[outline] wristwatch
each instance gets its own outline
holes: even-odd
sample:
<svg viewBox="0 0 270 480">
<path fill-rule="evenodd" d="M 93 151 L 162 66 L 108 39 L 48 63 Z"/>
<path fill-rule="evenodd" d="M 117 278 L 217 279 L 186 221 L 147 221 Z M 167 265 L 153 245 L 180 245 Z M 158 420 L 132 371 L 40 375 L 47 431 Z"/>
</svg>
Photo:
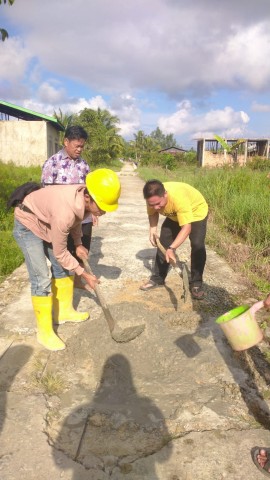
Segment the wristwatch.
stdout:
<svg viewBox="0 0 270 480">
<path fill-rule="evenodd" d="M 176 249 L 170 246 L 169 245 L 168 249 L 172 250 L 174 253 Z"/>
</svg>

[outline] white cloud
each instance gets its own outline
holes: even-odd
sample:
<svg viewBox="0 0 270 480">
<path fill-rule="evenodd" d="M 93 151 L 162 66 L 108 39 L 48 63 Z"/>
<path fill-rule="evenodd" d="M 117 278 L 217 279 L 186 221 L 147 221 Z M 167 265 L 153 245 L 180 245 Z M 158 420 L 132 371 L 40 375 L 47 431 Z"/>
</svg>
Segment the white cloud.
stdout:
<svg viewBox="0 0 270 480">
<path fill-rule="evenodd" d="M 40 2 L 36 0 L 27 0 L 27 9 L 24 1 L 18 2 L 8 11 L 11 19 L 17 19 L 24 34 L 27 47 L 46 69 L 80 82 L 102 93 L 117 93 L 122 91 L 146 88 L 154 88 L 177 99 L 182 93 L 191 92 L 198 95 L 217 87 L 265 89 L 269 89 L 270 73 L 270 63 L 264 60 L 268 57 L 270 38 L 270 2 L 265 0 L 257 0 L 256 5 L 247 5 L 245 1 L 228 0 L 219 4 L 218 9 L 215 0 L 187 2 L 183 0 L 156 0 L 129 2 L 115 0 L 112 4 L 109 0 L 69 1 L 65 0 Z"/>
<path fill-rule="evenodd" d="M 51 116 L 60 109 L 63 113 L 76 114 L 86 108 L 97 110 L 98 108 L 107 110 L 113 115 L 117 116 L 120 121 L 118 125 L 119 131 L 120 134 L 125 137 L 130 137 L 140 128 L 140 116 L 141 112 L 136 103 L 136 99 L 129 94 L 122 94 L 112 99 L 110 104 L 100 95 L 98 95 L 88 99 L 82 98 L 61 100 L 64 95 L 63 89 L 58 90 L 51 85 L 45 83 L 41 85 L 39 92 L 39 99 L 25 99 L 21 102 L 21 106 L 36 112 L 46 114 Z"/>
<path fill-rule="evenodd" d="M 136 100 L 132 95 L 128 94 L 122 94 L 118 96 L 111 99 L 111 113 L 115 114 L 120 120 L 119 129 L 120 127 L 120 134 L 126 137 L 130 137 L 139 129 L 140 125 L 140 119 L 141 113 Z"/>
<path fill-rule="evenodd" d="M 255 102 L 253 102 L 251 107 L 252 111 L 257 112 L 270 112 L 270 104 L 262 104 Z"/>
<path fill-rule="evenodd" d="M 178 105 L 179 108 L 176 112 L 169 116 L 162 116 L 158 121 L 158 125 L 163 132 L 167 134 L 173 133 L 173 134 L 178 136 L 185 135 L 189 135 L 190 138 L 195 138 L 213 136 L 214 133 L 226 136 L 238 136 L 244 133 L 246 125 L 249 121 L 249 117 L 245 112 L 241 111 L 235 112 L 233 108 L 228 106 L 223 109 L 211 110 L 203 114 L 198 113 L 193 109 L 192 105 L 189 101 L 185 101 Z"/>
<path fill-rule="evenodd" d="M 28 67 L 31 57 L 30 51 L 24 47 L 21 41 L 17 38 L 11 38 L 4 42 L 0 42 L 0 64 L 1 66 L 0 81 L 7 81 L 16 82 L 16 83 L 20 80 L 22 80 Z"/>
<path fill-rule="evenodd" d="M 217 4 L 216 0 L 192 0 L 154 0 L 130 2 L 102 0 L 79 0 L 75 2 L 70 0 L 22 0 L 4 11 L 10 23 L 19 27 L 21 38 L 12 36 L 0 45 L 0 94 L 2 98 L 50 115 L 60 107 L 63 112 L 77 113 L 84 108 L 105 108 L 120 118 L 120 133 L 129 138 L 140 128 L 148 133 L 156 128 L 158 118 L 160 127 L 170 133 L 192 136 L 206 132 L 243 132 L 249 121 L 247 103 L 240 104 L 240 98 L 252 94 L 252 98 L 260 98 L 260 93 L 264 94 L 264 103 L 254 102 L 251 108 L 252 112 L 268 111 L 266 95 L 270 92 L 270 64 L 267 60 L 270 42 L 270 0 L 259 0 L 252 2 L 229 0 Z M 172 115 L 162 114 L 184 98 L 192 99 L 181 103 Z M 229 98 L 229 92 L 239 92 L 237 103 Z M 194 105 L 199 99 L 204 105 L 204 109 L 195 110 Z M 207 114 L 203 112 L 211 96 L 211 109 Z M 221 100 L 224 89 L 227 95 L 226 101 Z M 254 131 L 260 127 L 254 121 Z"/>
<path fill-rule="evenodd" d="M 62 111 L 70 113 L 76 114 L 80 112 L 86 108 L 97 110 L 98 108 L 103 109 L 107 109 L 107 104 L 103 97 L 99 95 L 98 95 L 88 99 L 82 97 L 78 98 L 68 99 L 57 106 L 57 108 L 61 108 Z"/>
<path fill-rule="evenodd" d="M 53 86 L 52 84 L 47 81 L 48 82 L 43 82 L 39 87 L 37 91 L 37 97 L 41 102 L 51 104 L 56 104 L 60 103 L 64 100 L 66 96 L 66 92 L 64 88 L 59 86 L 57 87 Z"/>
</svg>

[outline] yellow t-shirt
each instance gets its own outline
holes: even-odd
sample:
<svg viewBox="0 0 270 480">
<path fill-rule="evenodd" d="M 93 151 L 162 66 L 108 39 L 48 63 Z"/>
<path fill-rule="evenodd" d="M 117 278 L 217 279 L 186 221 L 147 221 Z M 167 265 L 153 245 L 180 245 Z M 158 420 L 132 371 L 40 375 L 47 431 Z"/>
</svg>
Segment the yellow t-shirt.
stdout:
<svg viewBox="0 0 270 480">
<path fill-rule="evenodd" d="M 196 189 L 190 185 L 182 182 L 164 182 L 163 184 L 168 196 L 168 200 L 165 207 L 158 211 L 158 213 L 167 217 L 176 222 L 181 226 L 197 221 L 203 220 L 208 215 L 208 206 L 202 194 Z M 152 207 L 147 207 L 148 215 L 152 215 L 157 212 Z"/>
</svg>

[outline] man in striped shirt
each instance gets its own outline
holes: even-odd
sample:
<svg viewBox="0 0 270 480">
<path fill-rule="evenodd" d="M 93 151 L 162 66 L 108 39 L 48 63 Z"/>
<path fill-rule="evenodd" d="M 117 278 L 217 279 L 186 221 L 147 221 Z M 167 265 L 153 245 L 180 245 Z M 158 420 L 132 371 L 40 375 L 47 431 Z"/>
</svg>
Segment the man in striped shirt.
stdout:
<svg viewBox="0 0 270 480">
<path fill-rule="evenodd" d="M 90 168 L 88 164 L 81 156 L 84 147 L 88 137 L 87 133 L 81 126 L 75 125 L 66 129 L 63 148 L 58 152 L 49 158 L 44 164 L 42 168 L 42 174 L 41 181 L 44 186 L 51 185 L 61 185 L 84 184 L 86 176 L 90 171 Z M 97 225 L 97 218 L 90 214 L 82 223 L 82 231 L 83 235 L 82 240 L 82 244 L 89 252 L 92 233 L 92 224 Z M 75 247 L 72 237 L 70 235 L 68 241 L 68 249 L 72 255 L 76 257 Z M 88 286 L 83 284 L 80 280 L 80 278 L 75 275 L 74 287 L 78 288 L 89 289 Z"/>
</svg>

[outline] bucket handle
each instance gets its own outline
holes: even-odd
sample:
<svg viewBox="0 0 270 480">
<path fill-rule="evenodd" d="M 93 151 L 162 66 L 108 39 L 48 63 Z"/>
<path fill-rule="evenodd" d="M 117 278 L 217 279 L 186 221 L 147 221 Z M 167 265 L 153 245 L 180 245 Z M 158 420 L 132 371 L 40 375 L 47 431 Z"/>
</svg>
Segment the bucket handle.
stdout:
<svg viewBox="0 0 270 480">
<path fill-rule="evenodd" d="M 264 301 L 259 301 L 255 303 L 250 309 L 251 316 L 252 315 L 253 315 L 260 309 L 264 306 Z"/>
</svg>

